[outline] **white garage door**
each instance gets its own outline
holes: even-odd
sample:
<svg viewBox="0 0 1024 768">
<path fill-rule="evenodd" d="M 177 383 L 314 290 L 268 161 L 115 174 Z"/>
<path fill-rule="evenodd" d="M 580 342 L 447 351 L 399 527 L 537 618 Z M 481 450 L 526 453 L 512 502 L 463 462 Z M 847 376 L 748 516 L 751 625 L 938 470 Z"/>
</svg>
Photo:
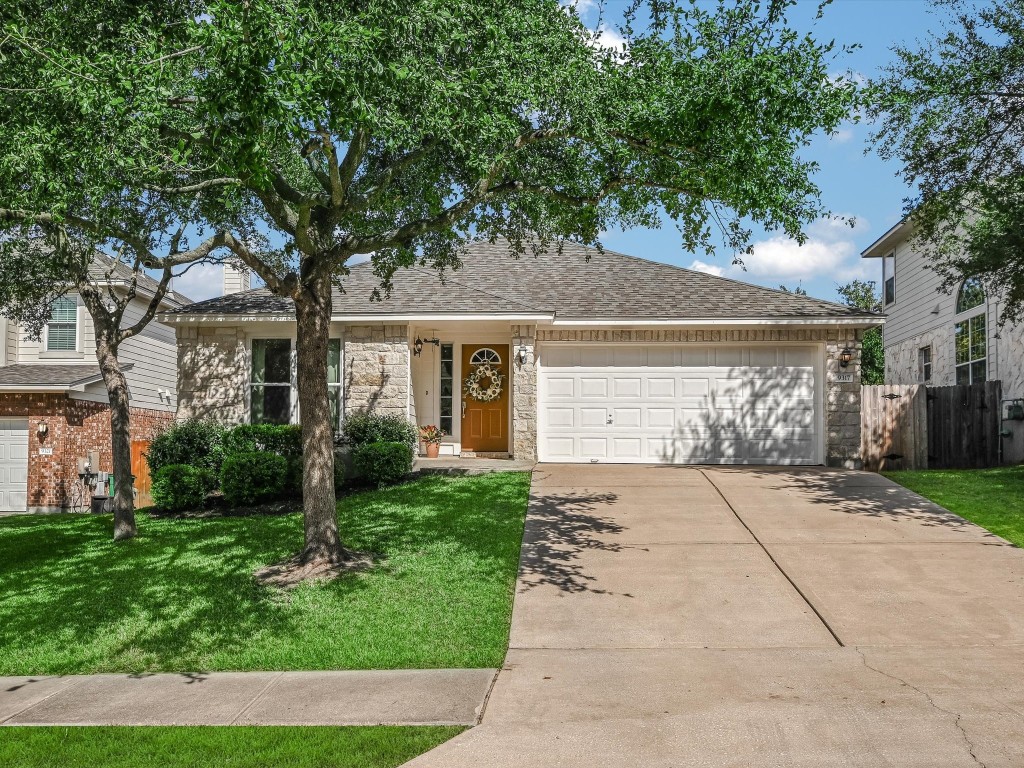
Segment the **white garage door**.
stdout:
<svg viewBox="0 0 1024 768">
<path fill-rule="evenodd" d="M 817 346 L 571 345 L 549 344 L 540 348 L 540 390 L 539 459 L 551 462 L 821 464 L 818 428 L 821 352 Z"/>
<path fill-rule="evenodd" d="M 0 419 L 0 511 L 26 511 L 27 502 L 28 446 L 28 422 L 24 419 Z"/>
</svg>

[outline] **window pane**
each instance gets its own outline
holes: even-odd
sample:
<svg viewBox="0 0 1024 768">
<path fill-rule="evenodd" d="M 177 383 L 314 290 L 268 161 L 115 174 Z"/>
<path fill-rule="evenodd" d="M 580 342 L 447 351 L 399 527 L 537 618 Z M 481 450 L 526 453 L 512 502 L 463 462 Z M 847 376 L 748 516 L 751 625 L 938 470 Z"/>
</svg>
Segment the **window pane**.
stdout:
<svg viewBox="0 0 1024 768">
<path fill-rule="evenodd" d="M 256 385 L 252 387 L 251 410 L 251 419 L 253 423 L 286 424 L 290 423 L 291 409 L 291 386 L 266 386 Z"/>
<path fill-rule="evenodd" d="M 339 384 L 341 380 L 340 360 L 341 360 L 341 339 L 330 339 L 328 350 L 328 383 L 333 384 Z"/>
<path fill-rule="evenodd" d="M 985 295 L 984 290 L 979 280 L 972 278 L 964 282 L 958 294 L 956 306 L 956 312 L 960 313 L 981 305 L 985 300 Z"/>
<path fill-rule="evenodd" d="M 972 383 L 984 382 L 986 379 L 986 360 L 981 360 L 971 364 L 971 379 Z"/>
<path fill-rule="evenodd" d="M 261 383 L 279 383 L 288 384 L 291 380 L 290 372 L 291 366 L 290 358 L 291 342 L 287 339 L 257 339 L 252 341 L 253 359 L 252 381 L 254 384 Z"/>
<path fill-rule="evenodd" d="M 340 429 L 341 395 L 341 385 L 329 384 L 329 404 L 331 411 L 331 416 L 333 427 L 336 432 Z"/>
<path fill-rule="evenodd" d="M 885 282 L 885 295 L 884 304 L 892 304 L 895 300 L 895 281 L 894 277 L 890 277 Z"/>
<path fill-rule="evenodd" d="M 57 323 L 75 323 L 77 319 L 77 303 L 75 299 L 68 297 L 62 297 L 54 302 L 51 307 L 51 315 L 50 322 Z"/>
<path fill-rule="evenodd" d="M 969 362 L 969 353 L 970 351 L 968 325 L 965 321 L 955 324 L 955 361 L 958 365 L 964 363 Z"/>
<path fill-rule="evenodd" d="M 981 359 L 986 357 L 986 324 L 984 315 L 979 315 L 970 319 L 971 337 L 971 360 Z"/>
<path fill-rule="evenodd" d="M 970 382 L 970 374 L 969 365 L 963 365 L 961 366 L 957 366 L 956 371 L 956 385 L 969 384 Z"/>
<path fill-rule="evenodd" d="M 47 330 L 47 350 L 54 351 L 72 351 L 77 349 L 77 302 L 74 298 L 62 297 L 54 302 L 51 307 L 51 315 Z"/>
<path fill-rule="evenodd" d="M 442 344 L 440 356 L 441 360 L 440 375 L 440 412 L 439 427 L 447 436 L 452 434 L 454 406 L 454 383 L 453 344 Z"/>
</svg>

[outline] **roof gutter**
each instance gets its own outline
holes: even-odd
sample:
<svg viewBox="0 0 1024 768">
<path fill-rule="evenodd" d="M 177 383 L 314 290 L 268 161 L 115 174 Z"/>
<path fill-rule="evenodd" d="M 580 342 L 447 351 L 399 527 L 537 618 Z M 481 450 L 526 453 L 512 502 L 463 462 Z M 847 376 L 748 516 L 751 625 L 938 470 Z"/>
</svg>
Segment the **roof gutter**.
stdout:
<svg viewBox="0 0 1024 768">
<path fill-rule="evenodd" d="M 715 318 L 673 319 L 556 319 L 550 324 L 555 327 L 592 327 L 596 326 L 633 327 L 726 327 L 731 328 L 781 326 L 812 327 L 821 326 L 841 326 L 870 327 L 883 325 L 886 318 L 881 316 L 802 318 Z"/>
</svg>

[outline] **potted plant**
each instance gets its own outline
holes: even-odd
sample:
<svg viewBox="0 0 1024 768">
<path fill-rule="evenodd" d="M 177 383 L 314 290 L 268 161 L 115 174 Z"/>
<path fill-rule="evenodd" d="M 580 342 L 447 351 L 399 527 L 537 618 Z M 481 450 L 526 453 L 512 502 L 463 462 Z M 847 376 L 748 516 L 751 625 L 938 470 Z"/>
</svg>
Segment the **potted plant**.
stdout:
<svg viewBox="0 0 1024 768">
<path fill-rule="evenodd" d="M 420 437 L 425 446 L 425 450 L 427 458 L 437 458 L 439 454 L 439 447 L 445 434 L 440 428 L 434 425 L 426 425 L 419 428 Z"/>
</svg>

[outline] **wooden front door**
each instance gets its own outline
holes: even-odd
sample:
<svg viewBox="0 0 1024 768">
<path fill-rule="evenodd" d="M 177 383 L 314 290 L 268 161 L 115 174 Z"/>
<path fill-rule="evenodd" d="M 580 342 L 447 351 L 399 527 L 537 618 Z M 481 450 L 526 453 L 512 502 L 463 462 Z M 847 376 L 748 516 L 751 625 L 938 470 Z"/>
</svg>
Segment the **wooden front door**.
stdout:
<svg viewBox="0 0 1024 768">
<path fill-rule="evenodd" d="M 511 385 L 511 370 L 508 345 L 475 345 L 463 344 L 462 349 L 462 385 L 461 390 L 462 402 L 461 445 L 463 450 L 478 452 L 508 452 L 509 393 Z M 471 394 L 469 379 L 484 366 L 489 366 L 501 376 L 500 393 L 494 400 L 482 401 Z M 476 383 L 481 393 L 486 392 L 494 382 L 490 379 L 481 376 Z"/>
<path fill-rule="evenodd" d="M 151 494 L 151 481 L 148 463 L 145 457 L 145 453 L 149 448 L 150 442 L 145 440 L 132 440 L 131 445 L 131 471 L 134 478 L 134 487 L 136 491 L 135 502 L 135 507 L 140 508 L 153 505 Z"/>
</svg>

